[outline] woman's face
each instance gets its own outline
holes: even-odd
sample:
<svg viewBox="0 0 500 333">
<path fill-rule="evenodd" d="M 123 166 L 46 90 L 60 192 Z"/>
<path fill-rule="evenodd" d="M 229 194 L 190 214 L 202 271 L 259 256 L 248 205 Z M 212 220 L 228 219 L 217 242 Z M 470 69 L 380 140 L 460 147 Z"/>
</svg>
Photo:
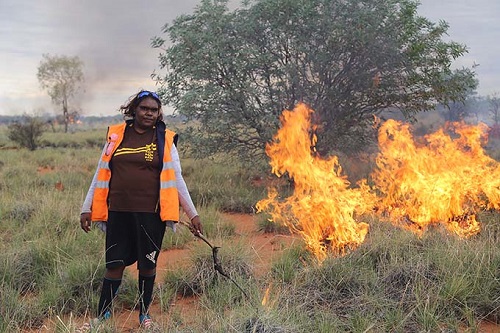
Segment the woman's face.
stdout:
<svg viewBox="0 0 500 333">
<path fill-rule="evenodd" d="M 159 105 L 157 101 L 151 97 L 146 97 L 140 102 L 135 111 L 134 125 L 139 129 L 147 130 L 153 127 L 156 123 L 160 113 Z"/>
</svg>

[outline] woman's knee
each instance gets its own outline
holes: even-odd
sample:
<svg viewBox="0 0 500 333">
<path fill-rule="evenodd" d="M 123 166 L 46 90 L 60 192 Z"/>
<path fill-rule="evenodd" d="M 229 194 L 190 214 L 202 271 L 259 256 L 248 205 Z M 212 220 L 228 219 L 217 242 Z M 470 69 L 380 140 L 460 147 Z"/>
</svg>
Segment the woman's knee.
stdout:
<svg viewBox="0 0 500 333">
<path fill-rule="evenodd" d="M 118 266 L 120 267 L 106 268 L 105 276 L 106 278 L 117 279 L 121 279 L 123 275 L 123 272 L 125 268 L 125 266 Z"/>
<path fill-rule="evenodd" d="M 140 275 L 143 276 L 147 277 L 148 276 L 152 276 L 156 274 L 156 269 L 154 268 L 152 269 L 140 269 L 139 272 Z"/>
</svg>

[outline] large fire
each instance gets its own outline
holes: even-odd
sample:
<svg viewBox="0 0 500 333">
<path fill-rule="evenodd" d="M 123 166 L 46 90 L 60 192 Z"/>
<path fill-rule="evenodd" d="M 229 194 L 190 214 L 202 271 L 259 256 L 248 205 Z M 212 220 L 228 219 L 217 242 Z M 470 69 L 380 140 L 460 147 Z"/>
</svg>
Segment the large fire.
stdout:
<svg viewBox="0 0 500 333">
<path fill-rule="evenodd" d="M 478 233 L 480 228 L 475 216 L 478 208 L 498 208 L 500 171 L 497 162 L 485 154 L 482 145 L 487 138 L 487 125 L 472 126 L 461 123 L 451 123 L 446 127 L 424 137 L 422 142 L 415 142 L 408 125 L 389 119 L 379 129 L 379 153 L 376 160 L 378 169 L 373 172 L 372 177 L 376 189 L 381 196 L 377 207 L 379 212 L 388 217 L 390 221 L 402 225 L 422 234 L 430 224 L 443 224 L 451 231 L 462 237 L 466 237 Z"/>
<path fill-rule="evenodd" d="M 281 176 L 286 173 L 294 180 L 294 193 L 286 198 L 279 198 L 278 192 L 274 189 L 270 189 L 268 198 L 257 203 L 257 211 L 268 211 L 271 215 L 274 222 L 281 223 L 302 235 L 309 249 L 321 260 L 325 258 L 329 251 L 342 253 L 349 248 L 354 248 L 363 242 L 369 228 L 368 224 L 356 222 L 355 215 L 371 210 L 374 204 L 374 197 L 370 194 L 367 186 L 363 184 L 358 189 L 351 189 L 346 176 L 342 174 L 342 170 L 337 158 L 323 159 L 315 155 L 314 148 L 316 141 L 316 136 L 311 132 L 310 116 L 313 111 L 303 104 L 299 104 L 294 111 L 284 111 L 281 117 L 282 127 L 274 137 L 274 142 L 266 147 L 266 152 L 270 158 L 270 162 L 274 175 Z"/>
<path fill-rule="evenodd" d="M 282 125 L 275 136 L 273 142 L 266 147 L 273 173 L 280 177 L 286 173 L 294 182 L 294 193 L 283 199 L 275 188 L 269 188 L 268 197 L 258 202 L 257 207 L 259 212 L 265 211 L 269 213 L 273 221 L 285 225 L 302 236 L 311 252 L 321 261 L 327 257 L 328 253 L 341 254 L 348 249 L 353 249 L 363 242 L 369 230 L 369 224 L 355 220 L 366 213 L 378 213 L 380 220 L 387 220 L 421 234 L 431 225 L 444 224 L 448 230 L 462 237 L 467 237 L 479 232 L 480 228 L 476 218 L 477 210 L 485 208 L 500 209 L 500 166 L 495 160 L 487 156 L 482 147 L 487 137 L 486 125 L 473 126 L 460 123 L 450 124 L 447 128 L 426 136 L 418 143 L 412 136 L 409 125 L 391 119 L 382 124 L 379 130 L 379 152 L 376 158 L 377 167 L 370 176 L 372 187 L 367 186 L 367 180 L 360 181 L 355 188 L 351 186 L 336 157 L 321 159 L 315 152 L 316 137 L 310 119 L 313 111 L 303 104 L 299 104 L 294 111 L 285 110 L 280 119 Z"/>
</svg>

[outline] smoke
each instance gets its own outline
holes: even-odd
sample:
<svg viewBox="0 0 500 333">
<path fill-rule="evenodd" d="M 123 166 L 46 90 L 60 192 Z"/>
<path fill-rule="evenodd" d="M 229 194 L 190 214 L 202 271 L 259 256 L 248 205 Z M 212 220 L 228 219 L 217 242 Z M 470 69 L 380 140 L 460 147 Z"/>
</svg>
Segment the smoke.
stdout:
<svg viewBox="0 0 500 333">
<path fill-rule="evenodd" d="M 159 51 L 151 47 L 151 38 L 161 34 L 161 29 L 166 23 L 170 23 L 179 15 L 192 12 L 198 1 L 193 0 L 181 1 L 157 1 L 140 2 L 127 0 L 123 1 L 105 1 L 91 0 L 79 2 L 65 2 L 51 3 L 50 20 L 64 29 L 56 36 L 58 45 L 67 45 L 66 52 L 80 57 L 84 63 L 84 68 L 86 87 L 84 96 L 81 102 L 83 113 L 112 114 L 126 101 L 128 97 L 141 89 L 148 89 L 155 90 L 155 84 L 150 76 L 158 66 L 158 55 Z"/>
<path fill-rule="evenodd" d="M 0 52 L 6 56 L 0 69 L 4 77 L 0 83 L 0 91 L 6 96 L 0 96 L 0 113 L 18 113 L 42 106 L 48 109 L 54 109 L 47 94 L 40 89 L 36 76 L 37 68 L 44 53 L 55 55 L 77 56 L 84 62 L 85 90 L 78 103 L 84 115 L 113 115 L 129 96 L 141 89 L 155 90 L 155 82 L 149 77 L 158 67 L 158 50 L 151 48 L 151 38 L 162 35 L 161 28 L 179 15 L 192 13 L 200 0 L 154 0 L 143 2 L 128 0 L 102 1 L 98 0 L 78 1 L 62 1 L 48 0 L 43 2 L 29 1 L 31 4 L 13 2 L 2 6 L 0 13 L 0 34 L 11 37 L 1 43 Z"/>
</svg>

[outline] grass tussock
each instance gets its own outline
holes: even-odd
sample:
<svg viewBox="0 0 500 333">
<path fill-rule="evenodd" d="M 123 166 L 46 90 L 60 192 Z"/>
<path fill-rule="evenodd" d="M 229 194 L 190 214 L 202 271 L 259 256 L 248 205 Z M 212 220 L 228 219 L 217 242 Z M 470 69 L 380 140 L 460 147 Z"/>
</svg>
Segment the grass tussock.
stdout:
<svg viewBox="0 0 500 333">
<path fill-rule="evenodd" d="M 178 270 L 167 273 L 164 281 L 165 285 L 174 290 L 178 294 L 184 297 L 196 295 L 202 295 L 219 286 L 220 282 L 227 282 L 225 277 L 219 274 L 214 268 L 214 262 L 211 249 L 205 243 L 199 243 L 193 250 L 193 254 L 191 260 L 192 262 L 189 269 Z M 218 250 L 218 258 L 220 261 L 224 272 L 234 279 L 248 280 L 252 278 L 252 267 L 250 261 L 250 256 L 245 247 L 236 245 L 231 245 L 227 246 L 221 246 Z"/>
<path fill-rule="evenodd" d="M 489 320 L 498 321 L 500 277 L 498 266 L 500 255 L 496 248 L 498 244 L 492 237 L 497 231 L 485 215 L 485 229 L 474 239 L 464 240 L 448 234 L 443 230 L 432 230 L 421 239 L 409 232 L 380 223 L 372 227 L 368 240 L 356 250 L 343 257 L 327 259 L 321 266 L 313 265 L 303 269 L 288 282 L 290 287 L 283 289 L 276 305 L 292 318 L 297 318 L 297 326 L 304 323 L 304 316 L 315 319 L 320 312 L 344 331 L 355 332 L 371 331 L 378 332 L 421 332 L 456 331 L 457 327 L 477 324 L 477 320 Z M 313 331 L 322 332 L 324 328 L 314 325 Z M 316 321 L 307 320 L 308 326 Z"/>
</svg>

